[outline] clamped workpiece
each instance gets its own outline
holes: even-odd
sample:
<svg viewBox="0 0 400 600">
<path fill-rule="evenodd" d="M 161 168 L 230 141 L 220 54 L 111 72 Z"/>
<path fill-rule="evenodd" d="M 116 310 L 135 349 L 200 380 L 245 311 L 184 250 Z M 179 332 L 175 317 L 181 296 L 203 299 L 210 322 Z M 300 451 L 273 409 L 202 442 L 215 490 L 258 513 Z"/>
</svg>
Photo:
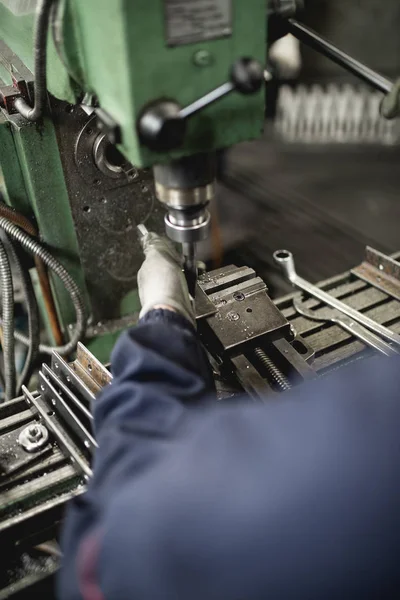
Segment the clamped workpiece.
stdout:
<svg viewBox="0 0 400 600">
<path fill-rule="evenodd" d="M 303 339 L 293 329 L 288 321 L 278 309 L 268 295 L 266 283 L 250 268 L 231 265 L 210 272 L 200 277 L 196 292 L 196 312 L 198 331 L 203 344 L 224 376 L 236 380 L 244 390 L 254 398 L 264 398 L 267 391 L 271 394 L 284 391 L 304 380 L 316 377 L 312 365 L 314 352 Z"/>
</svg>

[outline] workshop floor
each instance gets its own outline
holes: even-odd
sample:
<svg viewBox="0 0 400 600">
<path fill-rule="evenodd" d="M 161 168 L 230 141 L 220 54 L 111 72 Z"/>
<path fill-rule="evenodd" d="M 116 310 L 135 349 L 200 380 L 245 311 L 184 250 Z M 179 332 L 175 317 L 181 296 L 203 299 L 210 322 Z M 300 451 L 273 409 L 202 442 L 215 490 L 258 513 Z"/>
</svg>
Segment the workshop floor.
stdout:
<svg viewBox="0 0 400 600">
<path fill-rule="evenodd" d="M 228 153 L 224 170 L 224 183 L 219 186 L 217 207 L 225 248 L 224 263 L 246 264 L 253 267 L 269 284 L 272 295 L 276 296 L 288 292 L 289 288 L 273 266 L 271 256 L 273 251 L 279 248 L 289 248 L 295 255 L 298 273 L 314 282 L 327 278 L 361 262 L 365 246 L 369 244 L 384 252 L 392 252 L 400 248 L 400 148 L 338 145 L 332 146 L 290 145 L 272 141 L 269 134 L 261 140 L 239 145 Z"/>
</svg>

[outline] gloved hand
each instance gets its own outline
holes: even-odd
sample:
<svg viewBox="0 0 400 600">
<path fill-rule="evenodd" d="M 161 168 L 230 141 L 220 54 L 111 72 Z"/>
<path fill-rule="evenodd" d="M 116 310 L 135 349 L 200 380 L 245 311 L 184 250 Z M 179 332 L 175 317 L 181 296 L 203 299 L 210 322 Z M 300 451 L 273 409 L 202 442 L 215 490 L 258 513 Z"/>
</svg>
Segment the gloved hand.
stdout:
<svg viewBox="0 0 400 600">
<path fill-rule="evenodd" d="M 154 308 L 164 308 L 173 310 L 180 314 L 195 326 L 195 316 L 193 307 L 191 302 L 185 277 L 181 267 L 179 256 L 168 240 L 153 233 L 146 233 L 141 239 L 145 259 L 138 273 L 138 283 L 139 295 L 142 307 L 140 314 L 140 318 Z"/>
</svg>

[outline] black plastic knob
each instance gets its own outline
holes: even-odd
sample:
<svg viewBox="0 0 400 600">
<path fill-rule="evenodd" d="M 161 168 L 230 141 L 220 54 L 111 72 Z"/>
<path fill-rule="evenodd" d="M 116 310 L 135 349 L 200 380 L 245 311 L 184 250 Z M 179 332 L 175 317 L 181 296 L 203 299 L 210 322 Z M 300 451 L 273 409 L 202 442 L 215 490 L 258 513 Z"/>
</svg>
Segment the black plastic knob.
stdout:
<svg viewBox="0 0 400 600">
<path fill-rule="evenodd" d="M 246 95 L 256 93 L 262 86 L 264 79 L 264 70 L 262 65 L 256 60 L 252 58 L 244 57 L 237 60 L 232 66 L 230 76 L 231 81 L 238 92 Z"/>
<path fill-rule="evenodd" d="M 138 132 L 141 142 L 150 149 L 157 152 L 165 152 L 175 148 L 179 148 L 183 143 L 186 130 L 186 121 L 181 117 L 180 112 L 181 108 L 178 103 L 171 100 L 161 100 L 151 105 L 146 107 L 138 121 Z"/>
<path fill-rule="evenodd" d="M 268 7 L 268 15 L 274 15 L 286 18 L 294 17 L 298 12 L 304 9 L 304 0 L 269 0 Z"/>
<path fill-rule="evenodd" d="M 296 16 L 304 10 L 304 0 L 269 0 L 267 14 L 267 38 L 269 45 L 272 45 L 274 42 L 288 34 L 288 19 Z"/>
</svg>

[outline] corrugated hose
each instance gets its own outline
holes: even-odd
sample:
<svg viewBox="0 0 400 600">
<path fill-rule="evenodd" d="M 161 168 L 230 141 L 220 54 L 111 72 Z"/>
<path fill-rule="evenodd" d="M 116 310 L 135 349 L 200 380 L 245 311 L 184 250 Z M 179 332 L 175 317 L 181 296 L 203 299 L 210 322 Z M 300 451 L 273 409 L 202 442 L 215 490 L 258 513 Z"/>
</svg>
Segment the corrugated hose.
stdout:
<svg viewBox="0 0 400 600">
<path fill-rule="evenodd" d="M 35 294 L 31 278 L 28 270 L 23 268 L 19 253 L 19 249 L 13 241 L 8 240 L 8 250 L 14 262 L 17 273 L 21 283 L 26 305 L 28 321 L 28 347 L 24 365 L 17 384 L 16 395 L 20 393 L 22 385 L 28 385 L 32 372 L 39 350 L 40 338 L 40 331 L 39 312 Z"/>
<path fill-rule="evenodd" d="M 14 331 L 15 322 L 14 321 L 14 294 L 11 267 L 6 249 L 2 241 L 0 241 L 0 282 L 2 297 L 2 342 L 4 365 L 5 399 L 10 400 L 16 396 L 16 379 L 15 356 Z"/>
<path fill-rule="evenodd" d="M 34 260 L 42 295 L 44 307 L 46 311 L 50 329 L 56 345 L 62 345 L 63 341 L 63 335 L 60 326 L 52 291 L 48 275 L 47 268 L 37 255 Z M 16 225 L 36 239 L 38 236 L 38 231 L 34 224 L 26 217 L 0 200 L 0 216 L 4 217 Z"/>
<path fill-rule="evenodd" d="M 34 256 L 38 256 L 47 266 L 51 270 L 58 276 L 69 294 L 75 310 L 76 316 L 76 324 L 69 342 L 61 346 L 49 346 L 41 343 L 39 347 L 40 352 L 51 354 L 55 351 L 62 355 L 67 355 L 74 351 L 78 343 L 84 336 L 86 328 L 86 323 L 85 304 L 78 286 L 70 275 L 57 259 L 55 259 L 49 251 L 25 232 L 5 218 L 0 216 L 0 228 L 4 230 L 11 238 L 19 243 L 28 252 Z M 22 334 L 15 332 L 15 338 L 28 346 L 30 340 Z M 3 329 L 6 324 L 4 315 L 3 318 Z"/>
</svg>

